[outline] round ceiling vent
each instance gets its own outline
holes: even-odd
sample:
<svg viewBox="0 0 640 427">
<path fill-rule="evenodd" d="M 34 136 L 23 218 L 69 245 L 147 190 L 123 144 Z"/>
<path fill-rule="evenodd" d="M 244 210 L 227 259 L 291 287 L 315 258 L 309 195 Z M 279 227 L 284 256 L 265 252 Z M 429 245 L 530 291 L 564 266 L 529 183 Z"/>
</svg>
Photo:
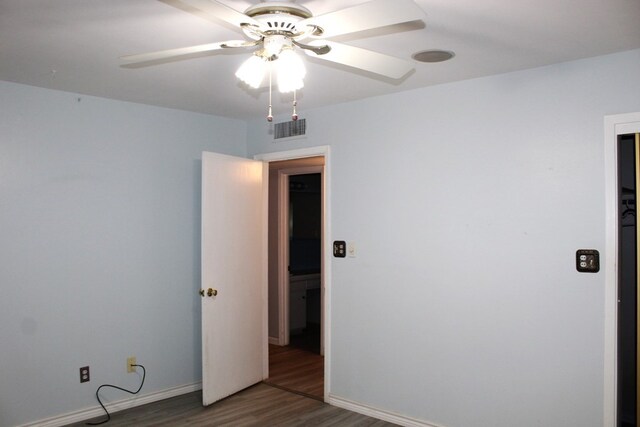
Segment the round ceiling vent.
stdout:
<svg viewBox="0 0 640 427">
<path fill-rule="evenodd" d="M 413 59 L 419 62 L 432 63 L 443 62 L 451 59 L 455 56 L 454 52 L 442 50 L 434 49 L 432 50 L 427 50 L 415 53 L 412 56 Z"/>
</svg>

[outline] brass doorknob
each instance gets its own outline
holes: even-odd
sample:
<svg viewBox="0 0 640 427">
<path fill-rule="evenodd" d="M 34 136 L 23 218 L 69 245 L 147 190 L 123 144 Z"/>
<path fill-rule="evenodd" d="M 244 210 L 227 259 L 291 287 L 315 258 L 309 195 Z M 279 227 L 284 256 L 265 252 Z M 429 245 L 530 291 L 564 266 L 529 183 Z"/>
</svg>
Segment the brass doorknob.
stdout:
<svg viewBox="0 0 640 427">
<path fill-rule="evenodd" d="M 199 292 L 202 297 L 204 297 L 205 293 L 205 290 L 203 289 L 202 288 Z"/>
<path fill-rule="evenodd" d="M 207 294 L 209 297 L 216 296 L 217 296 L 218 291 L 214 289 L 210 288 L 207 290 Z"/>
</svg>

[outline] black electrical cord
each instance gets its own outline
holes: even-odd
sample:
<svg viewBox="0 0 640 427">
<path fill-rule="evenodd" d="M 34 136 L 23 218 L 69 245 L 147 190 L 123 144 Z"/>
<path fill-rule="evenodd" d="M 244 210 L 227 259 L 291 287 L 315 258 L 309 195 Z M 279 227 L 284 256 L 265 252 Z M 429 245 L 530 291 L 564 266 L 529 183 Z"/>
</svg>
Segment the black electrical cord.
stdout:
<svg viewBox="0 0 640 427">
<path fill-rule="evenodd" d="M 133 364 L 129 366 L 134 366 L 141 367 L 143 371 L 143 376 L 142 381 L 139 388 L 135 392 L 122 388 L 118 386 L 107 384 L 100 385 L 96 391 L 96 397 L 99 403 L 107 415 L 107 419 L 100 422 L 90 423 L 86 423 L 86 425 L 90 425 L 92 426 L 99 425 L 109 422 L 111 417 L 109 413 L 102 402 L 99 396 L 99 391 L 104 387 L 109 387 L 124 391 L 130 394 L 138 394 L 143 387 L 146 375 L 146 371 L 143 365 Z"/>
</svg>

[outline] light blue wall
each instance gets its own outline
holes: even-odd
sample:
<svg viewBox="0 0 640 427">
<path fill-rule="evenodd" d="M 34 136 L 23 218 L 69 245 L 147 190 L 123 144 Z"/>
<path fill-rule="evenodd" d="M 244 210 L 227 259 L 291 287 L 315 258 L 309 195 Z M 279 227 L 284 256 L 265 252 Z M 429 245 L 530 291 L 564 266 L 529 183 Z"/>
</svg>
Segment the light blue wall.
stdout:
<svg viewBox="0 0 640 427">
<path fill-rule="evenodd" d="M 136 388 L 141 377 L 125 373 L 126 357 L 133 356 L 147 367 L 148 375 L 143 394 L 191 383 L 201 380 L 199 287 L 200 253 L 200 160 L 202 150 L 242 156 L 246 155 L 246 122 L 78 95 L 0 82 L 0 347 L 0 426 L 12 426 L 95 406 L 95 389 L 105 382 Z M 90 364 L 92 377 L 89 383 L 79 384 L 78 368 Z M 110 401 L 130 397 L 124 393 L 107 390 L 103 393 Z"/>
<path fill-rule="evenodd" d="M 310 131 L 307 139 L 273 144 L 262 119 L 250 123 L 45 90 L 0 81 L 0 426 L 10 426 L 95 406 L 94 389 L 104 381 L 135 388 L 139 377 L 124 373 L 125 358 L 134 354 L 150 370 L 145 393 L 200 381 L 199 300 L 199 207 L 200 151 L 207 150 L 240 156 L 318 145 L 331 145 L 333 238 L 357 242 L 358 258 L 333 260 L 332 395 L 447 426 L 602 426 L 603 389 L 603 274 L 578 274 L 573 266 L 576 248 L 604 248 L 603 115 L 640 110 L 640 50 L 532 70 L 445 85 L 309 111 L 300 106 Z M 92 382 L 79 385 L 78 367 L 91 365 Z"/>
<path fill-rule="evenodd" d="M 604 115 L 640 111 L 640 50 L 433 87 L 314 110 L 298 109 L 307 120 L 307 139 L 273 143 L 264 120 L 253 121 L 249 128 L 249 154 L 288 150 L 306 146 L 331 145 L 331 239 L 356 242 L 357 258 L 332 259 L 332 292 L 331 395 L 445 426 L 501 427 L 522 426 L 603 426 L 604 274 L 578 274 L 575 269 L 575 251 L 579 248 L 596 248 L 604 255 L 604 174 L 603 119 Z"/>
</svg>

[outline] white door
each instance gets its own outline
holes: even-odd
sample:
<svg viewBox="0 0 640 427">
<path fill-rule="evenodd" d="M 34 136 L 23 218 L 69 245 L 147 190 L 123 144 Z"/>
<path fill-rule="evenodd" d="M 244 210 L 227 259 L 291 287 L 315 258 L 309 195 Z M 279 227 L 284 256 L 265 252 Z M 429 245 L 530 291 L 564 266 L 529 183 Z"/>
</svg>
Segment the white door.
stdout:
<svg viewBox="0 0 640 427">
<path fill-rule="evenodd" d="M 263 380 L 267 374 L 267 341 L 265 292 L 267 276 L 266 269 L 266 205 L 264 199 L 263 184 L 264 180 L 262 162 L 205 152 L 202 161 L 202 342 L 203 404 L 208 405 Z"/>
</svg>

